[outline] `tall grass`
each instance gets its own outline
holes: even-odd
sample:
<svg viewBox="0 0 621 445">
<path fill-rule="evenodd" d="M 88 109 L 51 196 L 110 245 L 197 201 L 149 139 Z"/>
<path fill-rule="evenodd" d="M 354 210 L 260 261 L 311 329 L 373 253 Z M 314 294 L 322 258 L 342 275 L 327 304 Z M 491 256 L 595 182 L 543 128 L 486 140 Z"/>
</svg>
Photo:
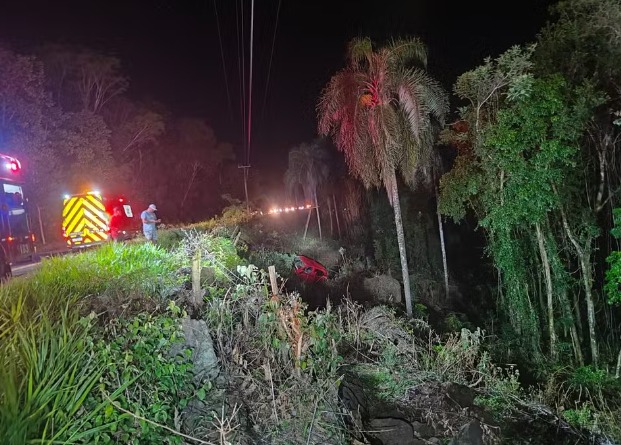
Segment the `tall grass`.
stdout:
<svg viewBox="0 0 621 445">
<path fill-rule="evenodd" d="M 3 310 L 3 317 L 10 317 L 13 323 L 5 326 L 0 350 L 0 435 L 4 443 L 15 445 L 32 444 L 72 443 L 82 437 L 84 424 L 99 411 L 101 407 L 91 411 L 78 422 L 72 420 L 81 409 L 84 401 L 101 376 L 103 366 L 92 347 L 89 319 L 79 319 L 76 311 L 66 304 L 61 309 L 51 313 L 45 308 L 40 308 L 36 317 L 30 319 L 23 316 L 23 312 L 28 310 L 20 294 L 9 314 Z"/>
<path fill-rule="evenodd" d="M 97 353 L 92 337 L 94 315 L 83 317 L 81 313 L 83 307 L 92 297 L 141 295 L 151 297 L 166 297 L 176 286 L 174 261 L 167 252 L 152 245 L 126 245 L 109 244 L 96 250 L 61 258 L 46 260 L 32 277 L 16 279 L 0 287 L 0 443 L 13 445 L 32 444 L 77 443 L 95 433 L 89 425 L 106 403 L 85 410 L 84 402 L 102 376 L 105 364 Z M 98 423 L 98 431 L 109 427 Z"/>
</svg>

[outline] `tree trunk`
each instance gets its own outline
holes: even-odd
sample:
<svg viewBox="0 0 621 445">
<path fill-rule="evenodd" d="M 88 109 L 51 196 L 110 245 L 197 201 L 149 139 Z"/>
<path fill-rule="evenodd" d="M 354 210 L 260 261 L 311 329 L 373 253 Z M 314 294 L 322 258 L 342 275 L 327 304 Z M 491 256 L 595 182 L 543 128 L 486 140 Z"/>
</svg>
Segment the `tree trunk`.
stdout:
<svg viewBox="0 0 621 445">
<path fill-rule="evenodd" d="M 599 361 L 599 357 L 595 326 L 596 325 L 594 302 L 592 292 L 592 274 L 590 262 L 590 246 L 593 238 L 589 237 L 585 242 L 584 247 L 579 244 L 569 226 L 564 210 L 561 208 L 560 210 L 564 229 L 576 252 L 579 260 L 583 284 L 587 306 L 587 315 L 589 331 L 590 343 L 592 358 L 592 363 L 597 369 Z"/>
<path fill-rule="evenodd" d="M 305 229 L 303 239 L 305 240 L 307 235 L 307 231 L 309 226 L 310 219 L 313 211 L 312 207 L 309 211 L 306 222 L 305 227 Z"/>
<path fill-rule="evenodd" d="M 597 369 L 599 361 L 599 356 L 595 325 L 596 324 L 594 303 L 592 291 L 592 273 L 590 261 L 591 247 L 593 240 L 590 236 L 586 239 L 582 247 L 576 238 L 571 229 L 562 205 L 559 208 L 562 220 L 562 224 L 566 234 L 574 248 L 578 257 L 581 269 L 582 280 L 585 293 L 585 297 L 587 305 L 587 316 L 589 328 L 590 345 L 592 358 L 592 363 Z M 553 185 L 553 189 L 560 202 L 560 198 L 557 189 Z"/>
<path fill-rule="evenodd" d="M 341 230 L 340 223 L 339 219 L 337 206 L 336 201 L 334 193 L 332 196 L 333 200 L 333 204 L 335 215 L 336 222 L 337 226 L 337 231 L 339 239 L 341 236 Z"/>
<path fill-rule="evenodd" d="M 330 199 L 327 199 L 328 209 L 330 221 L 330 236 L 333 237 L 333 224 L 332 211 L 332 207 Z"/>
<path fill-rule="evenodd" d="M 552 360 L 556 363 L 558 359 L 557 341 L 554 322 L 553 297 L 553 289 L 550 266 L 543 235 L 539 223 L 535 224 L 535 226 L 540 256 L 542 264 L 546 289 L 547 301 L 548 325 L 550 345 L 550 352 Z"/>
<path fill-rule="evenodd" d="M 322 239 L 322 229 L 321 225 L 320 214 L 317 196 L 316 191 L 313 192 L 315 204 L 317 217 L 318 224 L 319 238 Z"/>
<path fill-rule="evenodd" d="M 565 316 L 569 319 L 570 323 L 570 333 L 572 341 L 574 352 L 574 357 L 576 361 L 579 366 L 584 366 L 584 360 L 582 352 L 582 346 L 575 319 L 574 314 L 572 310 L 569 298 L 565 289 L 560 293 L 559 297 Z"/>
<path fill-rule="evenodd" d="M 406 305 L 406 312 L 409 318 L 412 316 L 412 302 L 409 275 L 409 271 L 407 259 L 406 246 L 401 213 L 398 188 L 396 175 L 394 169 L 392 170 L 390 179 L 389 177 L 390 185 L 389 196 L 392 202 L 392 206 L 394 211 L 399 250 L 402 269 L 402 273 L 404 289 L 404 297 Z"/>
<path fill-rule="evenodd" d="M 444 281 L 445 287 L 445 301 L 448 301 L 449 297 L 449 281 L 447 263 L 445 243 L 444 236 L 443 228 L 443 224 L 441 216 L 439 209 L 439 196 L 437 187 L 435 188 L 436 198 L 436 210 L 439 228 L 440 241 L 441 245 L 442 258 L 443 262 Z"/>
</svg>

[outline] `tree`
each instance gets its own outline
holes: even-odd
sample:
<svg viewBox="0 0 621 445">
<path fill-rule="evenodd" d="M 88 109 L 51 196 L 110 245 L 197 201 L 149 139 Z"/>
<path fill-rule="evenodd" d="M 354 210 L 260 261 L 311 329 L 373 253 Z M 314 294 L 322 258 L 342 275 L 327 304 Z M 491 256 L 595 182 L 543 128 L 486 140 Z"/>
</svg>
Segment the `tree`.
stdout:
<svg viewBox="0 0 621 445">
<path fill-rule="evenodd" d="M 574 85 L 589 84 L 604 94 L 605 102 L 595 110 L 581 144 L 583 171 L 581 188 L 582 193 L 573 193 L 565 212 L 561 215 L 565 235 L 578 260 L 587 308 L 586 313 L 594 365 L 598 365 L 598 355 L 595 326 L 605 326 L 609 329 L 617 329 L 620 313 L 607 305 L 596 307 L 599 279 L 593 266 L 604 259 L 618 241 L 609 235 L 613 225 L 613 210 L 619 206 L 619 192 L 621 188 L 621 172 L 618 161 L 621 147 L 621 96 L 621 67 L 618 62 L 621 57 L 621 3 L 616 0 L 567 0 L 558 3 L 551 9 L 556 19 L 545 27 L 540 34 L 535 56 L 537 71 L 543 75 L 559 72 Z M 601 230 L 602 237 L 596 231 L 584 229 L 596 223 Z M 567 189 L 559 189 L 560 195 L 567 195 Z M 585 214 L 593 222 L 585 225 Z M 601 345 L 610 346 L 607 341 Z"/>
<path fill-rule="evenodd" d="M 550 357 L 556 362 L 559 353 L 558 332 L 569 332 L 577 363 L 583 362 L 576 320 L 568 295 L 571 285 L 572 266 L 578 262 L 584 282 L 585 298 L 590 307 L 589 262 L 585 257 L 568 255 L 571 250 L 561 247 L 591 239 L 597 230 L 592 219 L 576 206 L 584 183 L 581 140 L 594 109 L 601 103 L 601 96 L 589 86 L 572 86 L 561 76 L 536 77 L 532 73 L 531 57 L 533 48 L 514 47 L 495 60 L 487 59 L 484 65 L 460 76 L 455 86 L 456 93 L 469 104 L 460 109 L 461 121 L 444 135 L 459 147 L 454 169 L 442 177 L 442 211 L 458 219 L 468 210 L 474 210 L 488 237 L 489 251 L 499 272 L 502 285 L 502 307 L 530 357 L 540 358 L 540 320 L 544 320 L 548 336 Z M 579 236 L 566 224 L 568 208 L 581 220 Z M 592 346 L 593 360 L 597 362 L 597 348 Z"/>
<path fill-rule="evenodd" d="M 343 152 L 351 173 L 361 179 L 366 188 L 383 186 L 393 207 L 400 255 L 407 315 L 412 316 L 412 304 L 408 265 L 396 173 L 401 173 L 408 184 L 415 185 L 432 151 L 436 129 L 443 124 L 448 108 L 447 95 L 436 81 L 429 77 L 425 71 L 427 52 L 425 45 L 418 39 L 395 40 L 381 47 L 374 47 L 369 38 L 357 39 L 351 41 L 348 48 L 348 66 L 333 76 L 323 91 L 318 106 L 318 126 L 320 135 L 331 135 L 338 149 Z"/>
<path fill-rule="evenodd" d="M 112 150 L 119 163 L 138 162 L 137 172 L 139 176 L 142 171 L 144 151 L 152 149 L 164 132 L 165 128 L 164 115 L 145 106 L 139 105 L 122 96 L 111 101 L 102 114 L 111 133 L 111 142 Z"/>
<path fill-rule="evenodd" d="M 0 46 L 0 151 L 16 156 L 28 167 L 25 171 L 31 195 L 39 199 L 55 186 L 56 182 L 50 176 L 59 165 L 49 144 L 50 132 L 59 113 L 53 106 L 49 96 L 45 90 L 45 79 L 43 66 L 35 57 L 21 55 Z"/>
<path fill-rule="evenodd" d="M 330 172 L 328 162 L 329 156 L 327 150 L 325 150 L 317 140 L 310 144 L 304 143 L 290 150 L 288 168 L 284 176 L 285 185 L 290 194 L 293 194 L 295 189 L 298 185 L 302 187 L 305 197 L 313 201 L 316 210 L 319 234 L 320 238 L 322 237 L 321 221 L 317 192 L 320 185 L 327 180 Z"/>
<path fill-rule="evenodd" d="M 127 77 L 122 74 L 120 60 L 115 57 L 98 53 L 90 49 L 78 46 L 53 44 L 42 47 L 39 51 L 40 58 L 45 64 L 47 76 L 47 83 L 57 102 L 65 111 L 89 111 L 98 114 L 112 99 L 125 93 L 129 85 Z"/>
<path fill-rule="evenodd" d="M 149 190 L 151 198 L 160 200 L 163 211 L 172 214 L 181 215 L 181 218 L 193 219 L 208 216 L 208 209 L 214 209 L 223 192 L 219 178 L 222 169 L 235 158 L 231 144 L 219 141 L 213 130 L 204 120 L 196 118 L 180 118 L 166 122 L 166 131 L 150 156 L 143 160 L 145 168 L 142 177 L 145 190 Z"/>
</svg>

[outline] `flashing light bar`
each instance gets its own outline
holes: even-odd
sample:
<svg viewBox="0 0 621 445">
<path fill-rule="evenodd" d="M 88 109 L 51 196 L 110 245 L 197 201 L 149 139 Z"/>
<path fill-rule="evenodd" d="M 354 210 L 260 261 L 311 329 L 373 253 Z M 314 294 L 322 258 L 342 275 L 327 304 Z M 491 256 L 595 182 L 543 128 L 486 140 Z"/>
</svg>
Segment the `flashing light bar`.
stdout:
<svg viewBox="0 0 621 445">
<path fill-rule="evenodd" d="M 285 213 L 294 212 L 300 210 L 304 210 L 312 208 L 311 204 L 306 204 L 308 205 L 296 207 L 294 206 L 290 207 L 278 208 L 273 208 L 268 211 L 268 214 L 272 214 Z"/>
<path fill-rule="evenodd" d="M 15 158 L 6 156 L 3 157 L 8 161 L 4 165 L 6 169 L 14 173 L 16 173 L 21 170 L 21 164 L 19 160 Z"/>
</svg>

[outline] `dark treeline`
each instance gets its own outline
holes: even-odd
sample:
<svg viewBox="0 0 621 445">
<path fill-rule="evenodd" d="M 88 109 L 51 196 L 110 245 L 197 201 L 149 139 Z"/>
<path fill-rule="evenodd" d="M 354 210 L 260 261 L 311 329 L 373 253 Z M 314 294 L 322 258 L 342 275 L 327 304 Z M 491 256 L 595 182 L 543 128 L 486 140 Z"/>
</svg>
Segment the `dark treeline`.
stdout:
<svg viewBox="0 0 621 445">
<path fill-rule="evenodd" d="M 15 156 L 23 163 L 30 203 L 41 207 L 48 238 L 59 234 L 60 214 L 63 195 L 97 189 L 105 193 L 124 194 L 139 209 L 150 202 L 156 202 L 166 222 L 200 220 L 211 216 L 227 204 L 222 195 L 244 196 L 232 145 L 219 140 L 207 121 L 202 117 L 173 115 L 159 102 L 135 100 L 131 95 L 131 81 L 124 73 L 121 61 L 115 57 L 78 46 L 48 44 L 34 49 L 28 54 L 18 53 L 0 43 L 0 152 Z"/>
</svg>

